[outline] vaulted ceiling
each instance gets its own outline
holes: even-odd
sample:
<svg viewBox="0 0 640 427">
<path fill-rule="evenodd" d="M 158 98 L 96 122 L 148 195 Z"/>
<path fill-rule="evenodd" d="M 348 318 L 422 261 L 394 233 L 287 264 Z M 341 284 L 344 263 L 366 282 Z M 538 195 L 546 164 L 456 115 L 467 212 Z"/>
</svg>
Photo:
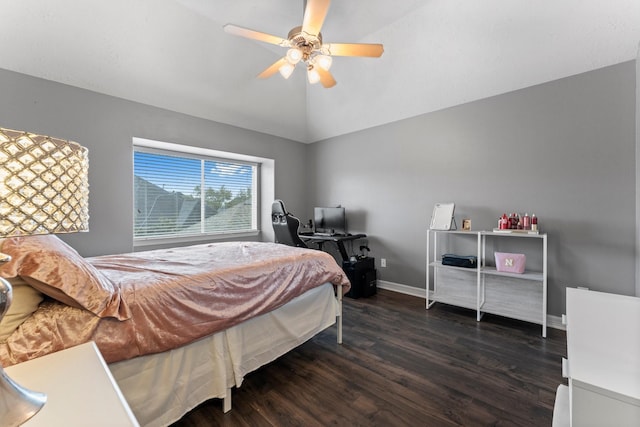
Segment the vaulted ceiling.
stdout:
<svg viewBox="0 0 640 427">
<path fill-rule="evenodd" d="M 289 29 L 302 24 L 303 0 L 0 0 L 0 68 L 14 71 L 196 116 L 300 141 L 312 142 L 627 61 L 635 59 L 640 41 L 640 0 L 392 0 L 333 0 L 322 31 L 325 42 L 383 43 L 386 51 L 381 58 L 335 57 L 331 71 L 338 83 L 331 90 L 307 83 L 304 70 L 299 66 L 288 81 L 277 74 L 263 81 L 255 76 L 286 53 L 284 48 L 228 35 L 222 25 L 231 23 L 286 38 Z"/>
</svg>

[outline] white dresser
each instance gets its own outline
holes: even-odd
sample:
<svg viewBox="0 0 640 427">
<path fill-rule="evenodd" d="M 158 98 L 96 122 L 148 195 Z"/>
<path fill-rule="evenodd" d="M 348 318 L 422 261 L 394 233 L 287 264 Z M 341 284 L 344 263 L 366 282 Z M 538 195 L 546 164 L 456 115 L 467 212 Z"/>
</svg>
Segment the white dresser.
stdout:
<svg viewBox="0 0 640 427">
<path fill-rule="evenodd" d="M 60 426 L 69 427 L 120 427 L 139 426 L 137 421 L 95 344 L 91 342 L 5 368 L 6 373 L 15 381 L 24 387 L 47 394 L 47 402 L 42 409 L 23 425 L 27 427 L 45 426 L 50 427 Z"/>
<path fill-rule="evenodd" d="M 594 426 L 640 427 L 640 298 L 579 289 L 567 288 L 566 315 L 565 320 L 567 328 L 567 358 L 562 361 L 563 375 L 568 379 L 568 399 L 563 399 L 563 395 L 567 390 L 559 391 L 554 412 L 554 426 L 569 425 L 573 427 Z M 560 421 L 562 413 L 569 413 L 569 421 Z M 562 400 L 569 406 L 568 411 L 563 407 Z"/>
</svg>

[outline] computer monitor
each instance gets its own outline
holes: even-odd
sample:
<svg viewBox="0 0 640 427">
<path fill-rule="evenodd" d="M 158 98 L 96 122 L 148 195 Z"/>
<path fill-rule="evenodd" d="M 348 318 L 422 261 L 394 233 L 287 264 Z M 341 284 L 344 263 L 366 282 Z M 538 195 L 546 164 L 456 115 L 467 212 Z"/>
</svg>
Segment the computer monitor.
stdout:
<svg viewBox="0 0 640 427">
<path fill-rule="evenodd" d="M 346 215 L 344 207 L 314 207 L 314 231 L 317 233 L 325 233 L 339 235 L 346 234 Z"/>
</svg>

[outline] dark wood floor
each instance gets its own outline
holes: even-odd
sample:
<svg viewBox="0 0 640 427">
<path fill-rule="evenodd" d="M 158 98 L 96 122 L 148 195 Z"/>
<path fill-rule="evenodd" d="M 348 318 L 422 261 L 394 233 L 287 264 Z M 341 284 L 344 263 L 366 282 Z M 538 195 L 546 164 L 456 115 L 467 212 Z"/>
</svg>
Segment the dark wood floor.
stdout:
<svg viewBox="0 0 640 427">
<path fill-rule="evenodd" d="M 423 299 L 382 290 L 374 297 L 355 300 L 346 298 L 344 305 L 344 344 L 336 345 L 336 327 L 331 328 L 270 364 L 246 376 L 242 387 L 233 390 L 233 409 L 223 415 L 221 399 L 205 402 L 176 423 L 173 427 L 202 426 L 546 426 L 551 426 L 555 391 L 561 381 L 561 357 L 566 355 L 566 340 L 564 331 L 548 329 L 548 339 L 541 338 L 539 326 L 487 314 L 478 324 L 472 311 L 440 304 L 427 311 Z"/>
</svg>

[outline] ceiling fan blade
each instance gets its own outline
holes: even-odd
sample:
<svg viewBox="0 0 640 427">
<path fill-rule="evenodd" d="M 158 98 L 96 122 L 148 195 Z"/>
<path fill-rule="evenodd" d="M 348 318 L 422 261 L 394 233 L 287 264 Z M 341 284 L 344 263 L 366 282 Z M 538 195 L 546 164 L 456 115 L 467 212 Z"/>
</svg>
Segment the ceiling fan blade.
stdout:
<svg viewBox="0 0 640 427">
<path fill-rule="evenodd" d="M 306 8 L 305 9 L 302 28 L 302 32 L 316 36 L 319 34 L 330 5 L 330 0 L 307 0 Z"/>
<path fill-rule="evenodd" d="M 256 77 L 265 79 L 271 76 L 277 72 L 278 72 L 281 66 L 287 61 L 285 56 L 277 61 L 260 73 L 260 74 Z"/>
<path fill-rule="evenodd" d="M 320 78 L 320 83 L 326 88 L 330 88 L 336 85 L 336 81 L 330 72 L 320 67 L 315 67 L 316 70 Z"/>
<path fill-rule="evenodd" d="M 268 43 L 285 47 L 289 47 L 290 44 L 289 41 L 280 37 L 257 31 L 241 27 L 232 24 L 228 24 L 223 27 L 225 32 L 233 35 Z"/>
<path fill-rule="evenodd" d="M 322 45 L 323 51 L 326 49 L 329 55 L 334 56 L 350 56 L 373 57 L 379 57 L 384 53 L 384 49 L 382 44 L 368 44 L 346 43 L 331 43 Z"/>
</svg>

